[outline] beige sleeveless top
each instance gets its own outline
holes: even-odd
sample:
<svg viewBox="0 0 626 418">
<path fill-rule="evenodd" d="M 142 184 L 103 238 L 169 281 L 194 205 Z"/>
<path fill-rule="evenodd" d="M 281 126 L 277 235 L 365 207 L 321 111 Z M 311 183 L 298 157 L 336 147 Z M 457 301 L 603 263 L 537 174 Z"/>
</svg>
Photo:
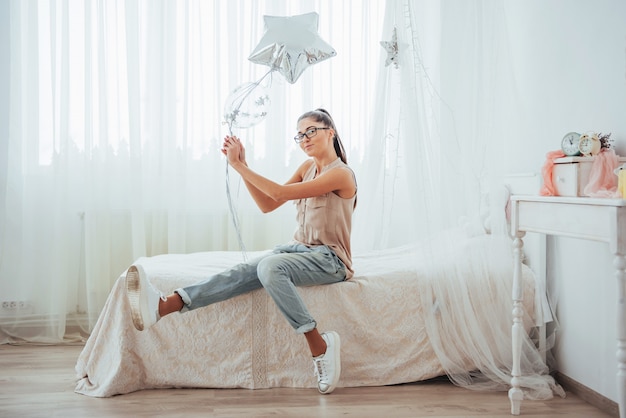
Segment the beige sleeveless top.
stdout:
<svg viewBox="0 0 626 418">
<path fill-rule="evenodd" d="M 350 279 L 354 273 L 352 267 L 350 243 L 352 214 L 354 210 L 356 194 L 350 198 L 343 198 L 331 192 L 320 196 L 296 200 L 298 226 L 294 236 L 295 240 L 308 246 L 326 245 L 331 248 L 346 266 L 346 279 Z M 322 173 L 336 168 L 349 170 L 354 175 L 351 169 L 338 157 L 336 160 L 322 169 Z M 317 175 L 315 163 L 311 165 L 304 176 L 303 181 L 311 180 Z"/>
</svg>

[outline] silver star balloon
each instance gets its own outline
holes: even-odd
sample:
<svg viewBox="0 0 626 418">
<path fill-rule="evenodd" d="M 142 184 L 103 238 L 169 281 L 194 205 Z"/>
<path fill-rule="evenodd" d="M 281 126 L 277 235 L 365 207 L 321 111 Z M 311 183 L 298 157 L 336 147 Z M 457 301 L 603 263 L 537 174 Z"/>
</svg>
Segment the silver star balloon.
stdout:
<svg viewBox="0 0 626 418">
<path fill-rule="evenodd" d="M 397 34 L 395 26 L 392 33 L 392 39 L 389 41 L 381 41 L 380 43 L 383 48 L 387 51 L 387 57 L 385 62 L 385 66 L 388 66 L 393 63 L 396 69 L 399 67 L 398 60 L 398 51 L 399 53 L 397 38 Z"/>
<path fill-rule="evenodd" d="M 248 58 L 252 62 L 269 66 L 272 70 L 279 71 L 289 83 L 293 84 L 308 67 L 336 55 L 336 51 L 326 42 L 319 37 L 318 30 L 318 13 L 313 12 L 305 14 L 287 17 L 271 16 L 264 16 L 265 32 L 259 43 Z"/>
</svg>

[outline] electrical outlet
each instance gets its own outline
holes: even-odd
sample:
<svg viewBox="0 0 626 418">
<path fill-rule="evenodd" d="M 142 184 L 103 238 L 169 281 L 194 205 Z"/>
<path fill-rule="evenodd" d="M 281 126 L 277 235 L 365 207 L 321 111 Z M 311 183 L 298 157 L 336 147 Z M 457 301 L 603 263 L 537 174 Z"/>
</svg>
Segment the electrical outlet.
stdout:
<svg viewBox="0 0 626 418">
<path fill-rule="evenodd" d="M 22 300 L 20 301 L 2 301 L 0 305 L 0 310 L 5 313 L 30 313 L 32 310 L 32 306 L 30 302 Z"/>
</svg>

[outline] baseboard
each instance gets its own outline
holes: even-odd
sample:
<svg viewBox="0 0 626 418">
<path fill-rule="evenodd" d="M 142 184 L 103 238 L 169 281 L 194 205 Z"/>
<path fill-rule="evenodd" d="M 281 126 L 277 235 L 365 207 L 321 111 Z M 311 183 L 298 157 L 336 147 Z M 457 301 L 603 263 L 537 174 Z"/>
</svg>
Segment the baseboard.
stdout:
<svg viewBox="0 0 626 418">
<path fill-rule="evenodd" d="M 619 417 L 619 405 L 615 402 L 569 377 L 559 372 L 554 372 L 553 375 L 556 381 L 567 391 L 572 393 L 586 402 L 606 413 L 617 418 Z"/>
<path fill-rule="evenodd" d="M 23 314 L 12 317 L 0 315 L 0 341 L 31 341 L 49 333 L 50 328 L 59 326 L 61 320 L 58 315 Z M 63 320 L 65 323 L 65 339 L 72 342 L 86 340 L 88 336 L 89 324 L 88 315 L 85 313 L 68 313 Z"/>
</svg>

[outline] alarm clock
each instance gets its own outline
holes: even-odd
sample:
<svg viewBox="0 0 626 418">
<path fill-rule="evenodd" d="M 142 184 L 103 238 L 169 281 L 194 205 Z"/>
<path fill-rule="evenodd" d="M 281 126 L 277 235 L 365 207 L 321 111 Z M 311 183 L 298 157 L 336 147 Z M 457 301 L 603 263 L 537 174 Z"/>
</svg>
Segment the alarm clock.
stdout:
<svg viewBox="0 0 626 418">
<path fill-rule="evenodd" d="M 562 139 L 561 144 L 561 148 L 563 152 L 566 156 L 576 156 L 580 155 L 579 143 L 581 136 L 578 132 L 568 132 Z"/>
<path fill-rule="evenodd" d="M 598 134 L 592 132 L 588 132 L 580 136 L 579 145 L 579 150 L 583 155 L 587 157 L 596 155 L 600 152 L 602 144 L 601 143 Z"/>
</svg>

